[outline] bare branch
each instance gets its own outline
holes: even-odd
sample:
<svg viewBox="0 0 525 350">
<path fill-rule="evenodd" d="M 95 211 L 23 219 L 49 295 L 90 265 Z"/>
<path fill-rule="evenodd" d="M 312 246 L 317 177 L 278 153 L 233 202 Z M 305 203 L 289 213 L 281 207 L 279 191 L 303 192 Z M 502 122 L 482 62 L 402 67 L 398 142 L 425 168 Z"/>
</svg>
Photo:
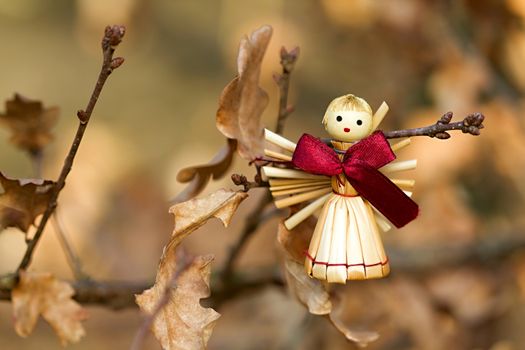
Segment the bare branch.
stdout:
<svg viewBox="0 0 525 350">
<path fill-rule="evenodd" d="M 434 247 L 420 247 L 402 248 L 392 246 L 388 248 L 393 273 L 400 274 L 419 274 L 423 272 L 426 274 L 446 268 L 469 265 L 474 266 L 481 265 L 488 269 L 492 267 L 497 268 L 501 262 L 513 256 L 517 252 L 525 250 L 525 240 L 520 233 L 510 232 L 495 238 L 489 238 L 469 244 L 455 246 L 445 245 Z M 71 284 L 75 290 L 75 300 L 84 305 L 97 305 L 116 310 L 133 307 L 137 307 L 134 296 L 151 287 L 152 282 L 92 281 L 76 281 Z M 278 270 L 274 267 L 234 273 L 226 285 L 221 277 L 225 274 L 219 271 L 212 275 L 211 298 L 202 301 L 216 308 L 228 301 L 249 293 L 259 291 L 263 288 L 272 286 L 281 287 L 285 285 Z M 12 275 L 0 276 L 0 300 L 11 300 L 11 290 L 14 286 Z"/>
<path fill-rule="evenodd" d="M 53 213 L 57 205 L 57 200 L 60 192 L 65 185 L 66 178 L 71 170 L 76 155 L 94 108 L 107 79 L 114 69 L 122 64 L 124 58 L 112 58 L 116 47 L 121 41 L 125 32 L 124 26 L 107 26 L 102 40 L 103 60 L 102 67 L 95 86 L 87 106 L 85 110 L 78 111 L 77 115 L 80 122 L 74 139 L 61 171 L 52 197 L 37 228 L 35 235 L 28 243 L 26 251 L 22 260 L 17 270 L 17 276 L 19 271 L 27 268 L 31 262 L 33 253 L 39 241 L 49 219 Z"/>
<path fill-rule="evenodd" d="M 425 127 L 410 129 L 384 132 L 385 138 L 396 138 L 416 136 L 424 136 L 435 137 L 439 139 L 446 139 L 450 138 L 450 134 L 446 131 L 460 130 L 464 133 L 467 133 L 476 136 L 480 134 L 480 130 L 484 127 L 483 125 L 484 115 L 480 113 L 474 113 L 467 116 L 462 121 L 451 123 L 450 122 L 454 113 L 450 112 L 447 112 L 433 125 Z"/>
<path fill-rule="evenodd" d="M 118 310 L 137 307 L 135 300 L 135 295 L 141 293 L 152 286 L 154 282 L 144 281 L 140 282 L 118 281 L 104 281 L 84 280 L 70 283 L 75 290 L 74 300 L 84 305 L 96 305 L 105 307 L 114 310 Z M 240 273 L 236 273 L 226 288 L 219 279 L 222 273 L 218 272 L 212 275 L 212 296 L 207 299 L 203 299 L 202 303 L 208 303 L 216 307 L 227 301 L 238 297 L 247 293 L 260 291 L 264 286 L 284 286 L 284 282 L 281 278 L 278 270 L 274 268 L 270 268 Z M 0 278 L 0 300 L 8 301 L 11 300 L 11 290 L 15 285 L 8 280 L 12 280 L 13 275 L 7 275 Z"/>
<path fill-rule="evenodd" d="M 259 187 L 268 187 L 270 183 L 263 181 L 249 181 L 245 175 L 239 174 L 232 174 L 231 178 L 234 184 L 240 186 L 242 185 L 244 187 L 244 191 L 247 192 L 251 189 Z"/>
<path fill-rule="evenodd" d="M 288 105 L 288 98 L 290 79 L 291 73 L 294 68 L 300 52 L 299 47 L 296 47 L 290 51 L 288 51 L 282 46 L 280 53 L 282 72 L 280 75 L 276 74 L 273 77 L 279 88 L 280 92 L 279 108 L 278 115 L 277 124 L 275 129 L 277 134 L 281 134 L 284 129 L 285 122 L 289 114 L 293 112 L 293 107 Z"/>
</svg>

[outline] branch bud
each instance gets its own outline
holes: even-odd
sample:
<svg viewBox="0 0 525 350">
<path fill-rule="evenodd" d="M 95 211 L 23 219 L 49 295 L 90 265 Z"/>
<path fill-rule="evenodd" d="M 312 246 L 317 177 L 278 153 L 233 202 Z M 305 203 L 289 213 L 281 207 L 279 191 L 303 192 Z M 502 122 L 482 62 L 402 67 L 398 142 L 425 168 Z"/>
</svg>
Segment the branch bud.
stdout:
<svg viewBox="0 0 525 350">
<path fill-rule="evenodd" d="M 122 57 L 115 57 L 117 58 L 113 58 L 110 65 L 111 69 L 113 70 L 119 67 L 124 63 L 125 59 Z"/>
<path fill-rule="evenodd" d="M 125 27 L 121 25 L 115 25 L 111 26 L 107 26 L 105 29 L 104 36 L 102 40 L 102 46 L 103 50 L 105 50 L 110 47 L 114 47 L 118 45 L 122 40 L 123 37 L 125 33 Z"/>
<path fill-rule="evenodd" d="M 78 110 L 77 113 L 77 117 L 78 117 L 80 122 L 83 124 L 87 123 L 89 118 L 88 117 L 87 113 L 83 110 Z"/>
</svg>

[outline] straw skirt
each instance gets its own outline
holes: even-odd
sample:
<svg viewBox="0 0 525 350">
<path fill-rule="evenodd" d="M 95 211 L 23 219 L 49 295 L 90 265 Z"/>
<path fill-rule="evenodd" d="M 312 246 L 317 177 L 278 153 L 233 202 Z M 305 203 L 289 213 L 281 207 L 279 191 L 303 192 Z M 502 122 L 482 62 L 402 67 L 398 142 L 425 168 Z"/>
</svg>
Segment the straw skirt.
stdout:
<svg viewBox="0 0 525 350">
<path fill-rule="evenodd" d="M 372 207 L 368 202 L 358 195 L 343 175 L 332 177 L 332 188 L 334 192 L 327 201 L 322 209 L 310 243 L 306 258 L 305 265 L 306 272 L 312 277 L 334 283 L 346 283 L 346 280 L 360 280 L 384 277 L 389 274 L 390 269 Z"/>
</svg>

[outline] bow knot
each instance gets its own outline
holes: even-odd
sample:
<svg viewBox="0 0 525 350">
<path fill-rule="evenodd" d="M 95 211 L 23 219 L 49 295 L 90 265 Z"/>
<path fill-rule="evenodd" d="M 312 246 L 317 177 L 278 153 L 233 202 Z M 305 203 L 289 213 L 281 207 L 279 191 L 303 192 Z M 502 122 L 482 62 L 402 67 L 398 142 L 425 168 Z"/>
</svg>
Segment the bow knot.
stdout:
<svg viewBox="0 0 525 350">
<path fill-rule="evenodd" d="M 384 175 L 378 169 L 394 160 L 395 156 L 382 132 L 377 131 L 348 148 L 341 162 L 335 151 L 312 135 L 305 134 L 300 138 L 292 158 L 292 164 L 303 171 L 313 174 L 329 176 L 334 176 L 344 173 L 349 182 L 359 194 L 368 201 L 397 227 L 402 227 L 417 217 L 419 210 L 417 204 L 413 201 L 398 187 Z"/>
</svg>

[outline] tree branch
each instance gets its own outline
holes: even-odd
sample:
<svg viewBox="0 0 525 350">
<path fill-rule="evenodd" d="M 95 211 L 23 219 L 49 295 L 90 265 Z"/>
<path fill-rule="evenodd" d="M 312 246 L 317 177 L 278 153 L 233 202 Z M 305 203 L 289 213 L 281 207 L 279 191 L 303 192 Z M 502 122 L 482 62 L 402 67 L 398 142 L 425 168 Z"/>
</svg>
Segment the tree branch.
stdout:
<svg viewBox="0 0 525 350">
<path fill-rule="evenodd" d="M 280 75 L 276 74 L 273 77 L 279 88 L 280 94 L 279 107 L 277 123 L 275 130 L 276 134 L 282 134 L 285 124 L 285 122 L 289 114 L 293 112 L 293 106 L 288 106 L 288 98 L 290 79 L 290 75 L 294 68 L 300 52 L 299 47 L 296 47 L 289 52 L 282 46 L 280 53 L 282 72 Z"/>
<path fill-rule="evenodd" d="M 84 305 L 93 305 L 102 306 L 114 310 L 121 310 L 127 308 L 136 308 L 135 295 L 141 293 L 152 286 L 154 282 L 144 281 L 140 282 L 118 281 L 104 281 L 84 280 L 72 282 L 71 284 L 75 291 L 74 299 L 78 302 Z M 221 272 L 214 273 L 212 276 L 212 295 L 209 299 L 204 299 L 203 302 L 218 307 L 223 303 L 246 293 L 257 291 L 266 286 L 278 286 L 283 287 L 284 283 L 279 274 L 279 271 L 274 268 L 255 270 L 242 273 L 236 273 L 232 278 L 232 282 L 225 288 L 220 280 Z M 8 301 L 11 300 L 11 288 L 2 288 L 3 283 L 0 283 L 0 300 Z"/>
<path fill-rule="evenodd" d="M 470 244 L 455 246 L 445 245 L 434 247 L 413 247 L 409 248 L 387 247 L 391 263 L 393 274 L 413 274 L 428 273 L 445 268 L 470 265 L 479 265 L 488 268 L 497 266 L 496 263 L 511 257 L 517 252 L 525 250 L 525 238 L 519 233 L 511 232 L 496 238 L 488 238 Z M 153 282 L 91 281 L 75 281 L 71 284 L 75 290 L 75 300 L 84 305 L 96 305 L 115 310 L 133 307 L 137 307 L 134 296 L 153 286 Z M 217 308 L 228 301 L 248 293 L 260 291 L 264 287 L 275 286 L 280 288 L 284 286 L 284 282 L 278 270 L 274 267 L 262 269 L 233 273 L 228 285 L 223 283 L 223 272 L 219 271 L 212 274 L 211 298 L 203 299 L 203 303 Z M 6 301 L 11 299 L 11 289 L 6 287 L 0 278 L 0 300 Z"/>
<path fill-rule="evenodd" d="M 394 131 L 388 131 L 384 132 L 385 138 L 396 138 L 416 136 L 424 136 L 435 137 L 439 139 L 446 139 L 450 138 L 450 134 L 446 131 L 460 130 L 464 133 L 468 133 L 476 136 L 480 134 L 480 129 L 484 128 L 483 124 L 484 116 L 480 113 L 474 113 L 467 116 L 462 121 L 451 123 L 450 122 L 454 113 L 450 112 L 447 112 L 433 125 L 425 127 Z"/>
<path fill-rule="evenodd" d="M 27 268 L 31 262 L 32 256 L 48 221 L 57 206 L 57 201 L 59 194 L 65 185 L 66 178 L 71 170 L 76 155 L 86 129 L 94 108 L 107 79 L 114 69 L 118 68 L 125 60 L 120 57 L 113 58 L 114 51 L 123 38 L 125 31 L 124 26 L 107 26 L 102 40 L 103 60 L 102 67 L 95 86 L 87 106 L 85 110 L 79 110 L 77 114 L 80 122 L 74 139 L 68 154 L 67 155 L 52 196 L 35 233 L 34 237 L 28 242 L 26 251 L 22 260 L 17 270 L 17 275 L 22 270 Z"/>
</svg>

